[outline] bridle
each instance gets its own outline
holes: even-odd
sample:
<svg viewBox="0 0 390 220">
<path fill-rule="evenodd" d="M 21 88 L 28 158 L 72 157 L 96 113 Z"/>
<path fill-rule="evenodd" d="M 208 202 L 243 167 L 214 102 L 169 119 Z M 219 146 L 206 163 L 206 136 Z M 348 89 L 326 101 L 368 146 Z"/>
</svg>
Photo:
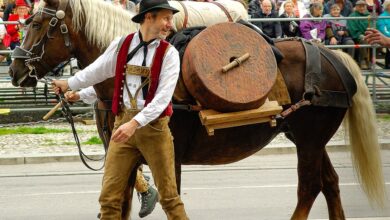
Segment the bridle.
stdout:
<svg viewBox="0 0 390 220">
<path fill-rule="evenodd" d="M 69 0 L 59 0 L 59 7 L 55 10 L 43 7 L 44 8 L 39 8 L 37 12 L 29 18 L 26 22 L 27 25 L 32 22 L 33 18 L 36 16 L 44 14 L 51 16 L 51 19 L 49 23 L 49 27 L 45 35 L 41 38 L 39 42 L 35 44 L 28 50 L 23 48 L 23 42 L 20 47 L 16 47 L 12 54 L 13 58 L 25 59 L 25 64 L 29 69 L 30 71 L 28 75 L 33 78 L 39 79 L 36 73 L 34 64 L 38 63 L 42 65 L 47 72 L 46 73 L 54 72 L 53 71 L 54 68 L 52 68 L 42 59 L 45 52 L 45 45 L 48 39 L 53 39 L 52 34 L 58 25 L 64 40 L 65 45 L 71 53 L 72 47 L 70 39 L 69 31 L 64 19 L 66 14 L 65 13 L 67 7 L 69 3 Z"/>
</svg>

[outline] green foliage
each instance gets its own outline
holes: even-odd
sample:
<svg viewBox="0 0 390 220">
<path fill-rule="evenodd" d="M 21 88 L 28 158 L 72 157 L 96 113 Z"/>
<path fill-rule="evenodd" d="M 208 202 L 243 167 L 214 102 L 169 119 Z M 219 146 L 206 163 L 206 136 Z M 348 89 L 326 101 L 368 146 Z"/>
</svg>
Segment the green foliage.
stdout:
<svg viewBox="0 0 390 220">
<path fill-rule="evenodd" d="M 96 145 L 101 144 L 103 143 L 99 137 L 94 136 L 92 137 L 85 142 L 84 142 L 81 144 L 88 145 Z"/>
<path fill-rule="evenodd" d="M 390 121 L 390 114 L 380 114 L 379 116 L 378 114 L 378 119 L 386 121 Z"/>
<path fill-rule="evenodd" d="M 51 129 L 43 127 L 37 127 L 33 128 L 27 127 L 20 127 L 16 128 L 0 128 L 0 135 L 19 134 L 39 134 L 58 133 L 67 133 L 72 132 L 68 129 Z"/>
</svg>

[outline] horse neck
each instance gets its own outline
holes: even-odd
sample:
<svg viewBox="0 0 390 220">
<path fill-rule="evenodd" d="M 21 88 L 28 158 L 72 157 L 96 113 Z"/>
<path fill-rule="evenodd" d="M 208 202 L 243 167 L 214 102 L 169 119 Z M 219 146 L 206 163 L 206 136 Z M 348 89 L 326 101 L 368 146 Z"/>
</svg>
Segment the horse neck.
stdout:
<svg viewBox="0 0 390 220">
<path fill-rule="evenodd" d="M 86 67 L 95 61 L 104 51 L 96 46 L 92 45 L 89 44 L 85 35 L 81 34 L 80 34 L 76 42 L 80 42 L 76 46 L 77 50 L 73 53 L 75 57 L 81 65 L 81 69 Z M 113 78 L 109 78 L 109 79 L 95 85 L 94 86 L 98 98 L 102 100 L 111 100 L 113 95 L 114 82 Z"/>
</svg>

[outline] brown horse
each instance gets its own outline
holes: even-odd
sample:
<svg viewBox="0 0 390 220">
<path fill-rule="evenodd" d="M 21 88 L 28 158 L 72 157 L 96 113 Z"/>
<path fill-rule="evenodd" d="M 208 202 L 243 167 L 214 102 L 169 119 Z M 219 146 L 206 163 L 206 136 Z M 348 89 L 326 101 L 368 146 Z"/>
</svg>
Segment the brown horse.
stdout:
<svg viewBox="0 0 390 220">
<path fill-rule="evenodd" d="M 368 90 L 361 77 L 359 68 L 350 57 L 338 52 L 338 56 L 353 75 L 357 84 L 357 92 L 354 96 L 352 105 L 349 109 L 332 107 L 305 106 L 278 123 L 276 127 L 271 128 L 268 124 L 258 124 L 224 129 L 216 131 L 214 136 L 208 136 L 198 117 L 197 112 L 176 111 L 171 120 L 170 127 L 174 137 L 178 187 L 180 183 L 181 164 L 222 164 L 231 163 L 247 157 L 262 149 L 279 133 L 283 132 L 297 146 L 299 179 L 298 188 L 298 202 L 292 219 L 307 219 L 311 208 L 318 194 L 322 191 L 327 201 L 330 219 L 345 219 L 339 192 L 338 177 L 325 150 L 325 146 L 337 130 L 347 114 L 347 119 L 355 164 L 362 187 L 371 201 L 383 204 L 385 192 L 379 149 L 376 133 L 375 116 Z M 40 10 L 33 18 L 29 25 L 28 33 L 22 46 L 14 52 L 16 58 L 9 69 L 13 85 L 22 87 L 35 86 L 38 79 L 43 77 L 52 68 L 72 56 L 76 57 L 84 67 L 93 62 L 102 52 L 113 38 L 134 31 L 135 26 L 130 22 L 131 15 L 101 2 L 93 0 L 70 0 L 69 5 L 63 4 L 64 0 L 45 0 Z M 275 45 L 286 55 L 279 66 L 286 83 L 292 102 L 295 103 L 302 99 L 304 91 L 305 67 L 305 54 L 301 41 L 281 41 Z M 335 69 L 325 58 L 321 56 L 322 73 L 326 76 L 320 86 L 324 89 L 338 91 L 345 90 Z M 112 96 L 113 78 L 94 86 L 100 100 L 110 100 Z M 290 106 L 282 106 L 286 109 Z M 69 27 L 67 32 L 65 27 Z"/>
</svg>

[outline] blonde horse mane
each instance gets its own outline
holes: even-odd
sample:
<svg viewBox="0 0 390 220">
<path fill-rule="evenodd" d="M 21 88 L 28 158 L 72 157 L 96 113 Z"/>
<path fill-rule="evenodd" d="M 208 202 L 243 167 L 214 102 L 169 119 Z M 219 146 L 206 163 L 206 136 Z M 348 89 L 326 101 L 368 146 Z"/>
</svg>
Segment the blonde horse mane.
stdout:
<svg viewBox="0 0 390 220">
<path fill-rule="evenodd" d="M 69 5 L 72 11 L 73 16 L 72 20 L 72 24 L 74 32 L 84 31 L 88 41 L 90 44 L 95 45 L 103 50 L 117 37 L 124 36 L 138 30 L 138 25 L 130 20 L 134 15 L 134 14 L 119 7 L 117 7 L 108 2 L 100 0 L 70 0 Z M 39 7 L 45 7 L 45 1 L 40 1 Z"/>
<path fill-rule="evenodd" d="M 353 76 L 357 85 L 357 91 L 352 100 L 352 107 L 348 109 L 344 123 L 344 124 L 348 131 L 352 154 L 352 161 L 359 181 L 363 190 L 366 194 L 372 204 L 376 204 L 380 207 L 384 207 L 384 201 L 387 196 L 384 181 L 380 151 L 380 147 L 378 141 L 375 112 L 369 91 L 364 81 L 359 67 L 353 59 L 346 53 L 339 51 L 333 51 L 337 54 Z"/>
</svg>

